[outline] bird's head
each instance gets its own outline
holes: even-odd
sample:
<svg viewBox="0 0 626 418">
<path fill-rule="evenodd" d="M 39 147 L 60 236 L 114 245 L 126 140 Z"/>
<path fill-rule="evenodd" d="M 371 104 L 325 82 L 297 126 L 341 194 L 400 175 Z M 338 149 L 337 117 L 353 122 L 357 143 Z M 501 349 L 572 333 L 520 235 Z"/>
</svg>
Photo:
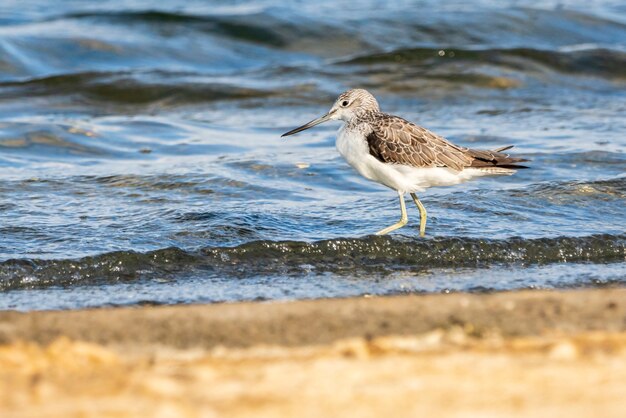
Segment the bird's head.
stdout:
<svg viewBox="0 0 626 418">
<path fill-rule="evenodd" d="M 379 106 L 377 101 L 371 93 L 363 89 L 351 89 L 339 95 L 339 96 L 328 113 L 301 126 L 283 134 L 283 137 L 297 133 L 330 120 L 340 120 L 348 122 L 365 113 L 371 111 L 379 111 Z"/>
</svg>

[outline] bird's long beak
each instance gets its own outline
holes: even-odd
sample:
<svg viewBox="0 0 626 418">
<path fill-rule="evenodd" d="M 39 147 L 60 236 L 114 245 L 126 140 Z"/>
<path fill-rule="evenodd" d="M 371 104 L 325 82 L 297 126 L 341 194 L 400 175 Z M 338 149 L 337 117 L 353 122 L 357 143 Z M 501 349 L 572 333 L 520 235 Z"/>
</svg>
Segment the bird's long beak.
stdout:
<svg viewBox="0 0 626 418">
<path fill-rule="evenodd" d="M 303 125 L 292 130 L 281 135 L 281 137 L 289 136 L 313 127 L 317 125 L 325 122 L 329 120 L 331 116 L 331 112 L 328 113 Z"/>
</svg>

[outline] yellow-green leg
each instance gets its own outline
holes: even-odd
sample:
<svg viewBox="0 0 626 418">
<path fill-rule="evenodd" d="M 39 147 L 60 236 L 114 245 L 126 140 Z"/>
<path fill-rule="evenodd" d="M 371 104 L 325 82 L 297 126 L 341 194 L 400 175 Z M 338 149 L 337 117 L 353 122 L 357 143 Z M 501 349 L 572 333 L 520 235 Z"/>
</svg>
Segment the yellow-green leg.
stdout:
<svg viewBox="0 0 626 418">
<path fill-rule="evenodd" d="M 425 208 L 421 202 L 420 202 L 415 193 L 410 193 L 411 196 L 416 205 L 417 206 L 420 213 L 420 236 L 423 237 L 425 236 L 425 231 L 427 219 L 427 212 Z"/>
<path fill-rule="evenodd" d="M 390 232 L 400 228 L 407 224 L 408 220 L 405 204 L 404 197 L 404 193 L 398 192 L 400 202 L 401 210 L 401 219 L 396 223 L 392 225 L 377 232 L 376 235 L 384 235 Z"/>
</svg>

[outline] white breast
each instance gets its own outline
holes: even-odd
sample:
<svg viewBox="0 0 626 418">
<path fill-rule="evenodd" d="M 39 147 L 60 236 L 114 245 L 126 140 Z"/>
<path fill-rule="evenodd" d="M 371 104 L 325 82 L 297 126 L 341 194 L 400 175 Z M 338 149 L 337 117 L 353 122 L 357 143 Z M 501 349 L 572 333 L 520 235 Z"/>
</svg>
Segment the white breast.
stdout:
<svg viewBox="0 0 626 418">
<path fill-rule="evenodd" d="M 460 172 L 443 167 L 432 167 L 418 168 L 404 165 L 383 163 L 371 155 L 365 136 L 357 130 L 347 130 L 344 125 L 337 133 L 336 147 L 339 152 L 350 165 L 360 174 L 366 178 L 384 185 L 394 190 L 408 193 L 422 191 L 429 187 L 436 186 L 447 186 L 461 183 L 475 177 L 493 174 L 476 169 L 465 169 Z"/>
<path fill-rule="evenodd" d="M 350 165 L 354 168 L 362 175 L 369 178 L 367 174 L 369 171 L 368 156 L 371 157 L 369 153 L 369 148 L 367 143 L 365 137 L 358 132 L 354 131 L 347 131 L 344 124 L 337 132 L 336 147 L 339 152 Z"/>
<path fill-rule="evenodd" d="M 391 164 L 384 164 L 370 154 L 368 145 L 364 135 L 359 130 L 347 130 L 344 126 L 339 130 L 337 135 L 336 146 L 339 152 L 349 164 L 363 176 L 368 179 L 382 184 L 395 190 L 403 190 L 405 187 L 402 177 Z"/>
</svg>

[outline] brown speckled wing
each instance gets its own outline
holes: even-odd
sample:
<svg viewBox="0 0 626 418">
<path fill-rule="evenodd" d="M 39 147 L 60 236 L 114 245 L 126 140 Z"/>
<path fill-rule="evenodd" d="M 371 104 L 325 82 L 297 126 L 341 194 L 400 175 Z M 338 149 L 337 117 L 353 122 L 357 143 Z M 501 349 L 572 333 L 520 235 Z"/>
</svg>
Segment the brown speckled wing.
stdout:
<svg viewBox="0 0 626 418">
<path fill-rule="evenodd" d="M 379 113 L 368 122 L 372 128 L 372 132 L 367 137 L 370 153 L 376 158 L 383 162 L 407 165 L 420 168 L 425 167 L 447 167 L 459 171 L 466 167 L 471 166 L 474 157 L 469 154 L 467 149 L 454 145 L 443 138 L 423 128 L 396 116 Z"/>
</svg>

